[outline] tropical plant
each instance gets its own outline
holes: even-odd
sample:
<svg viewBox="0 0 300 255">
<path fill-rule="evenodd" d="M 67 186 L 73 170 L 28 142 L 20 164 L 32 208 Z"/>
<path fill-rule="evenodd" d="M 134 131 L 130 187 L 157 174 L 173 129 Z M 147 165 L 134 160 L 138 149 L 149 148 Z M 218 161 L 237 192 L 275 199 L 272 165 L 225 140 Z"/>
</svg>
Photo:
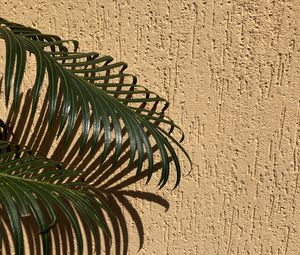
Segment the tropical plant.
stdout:
<svg viewBox="0 0 300 255">
<path fill-rule="evenodd" d="M 55 245 L 52 233 L 62 216 L 71 227 L 69 239 L 74 235 L 78 253 L 82 255 L 84 244 L 83 235 L 91 235 L 93 240 L 99 238 L 97 231 L 101 229 L 106 239 L 111 236 L 111 229 L 105 218 L 109 217 L 114 224 L 114 204 L 107 198 L 114 195 L 128 205 L 121 193 L 116 194 L 108 187 L 115 182 L 115 190 L 127 185 L 116 181 L 135 170 L 135 175 L 127 179 L 127 184 L 135 182 L 145 177 L 150 180 L 154 172 L 161 170 L 159 188 L 163 187 L 169 179 L 171 169 L 175 168 L 176 176 L 175 188 L 180 182 L 181 168 L 174 144 L 190 159 L 180 143 L 183 139 L 183 134 L 178 126 L 164 114 L 169 102 L 138 84 L 135 76 L 124 73 L 127 66 L 124 62 L 113 63 L 111 56 L 102 56 L 94 52 L 78 52 L 78 42 L 74 40 L 63 40 L 57 36 L 42 33 L 35 29 L 11 22 L 0 18 L 0 38 L 5 47 L 4 74 L 0 81 L 0 98 L 13 115 L 19 112 L 21 120 L 28 118 L 33 126 L 42 125 L 33 121 L 39 109 L 41 119 L 48 123 L 44 128 L 50 134 L 58 139 L 59 149 L 49 156 L 49 149 L 53 144 L 53 139 L 48 140 L 48 150 L 43 150 L 32 142 L 38 136 L 38 132 L 27 133 L 31 139 L 21 140 L 13 134 L 14 122 L 9 119 L 0 121 L 0 200 L 2 216 L 7 219 L 0 233 L 0 245 L 6 238 L 6 232 L 11 234 L 16 255 L 24 254 L 24 218 L 30 216 L 36 224 L 41 241 L 44 254 L 49 254 Z M 33 57 L 35 62 L 35 71 L 34 80 L 26 97 L 22 99 L 27 66 L 31 63 L 28 59 Z M 62 147 L 74 158 L 77 152 L 80 160 L 70 160 L 59 153 Z M 111 175 L 115 175 L 106 186 L 100 183 Z M 22 100 L 24 101 L 23 107 L 27 108 L 29 115 L 20 110 Z M 181 134 L 181 139 L 176 139 L 175 130 Z M 80 131 L 80 143 L 75 139 Z M 86 165 L 94 171 L 88 173 Z M 81 227 L 83 222 L 89 227 Z M 39 108 L 40 100 L 44 106 Z"/>
</svg>

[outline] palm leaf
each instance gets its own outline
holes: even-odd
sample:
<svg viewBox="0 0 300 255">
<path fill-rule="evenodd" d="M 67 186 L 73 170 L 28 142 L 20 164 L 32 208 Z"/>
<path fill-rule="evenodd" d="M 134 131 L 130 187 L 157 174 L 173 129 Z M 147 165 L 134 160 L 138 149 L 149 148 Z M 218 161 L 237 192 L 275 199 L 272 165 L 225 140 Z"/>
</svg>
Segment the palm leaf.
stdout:
<svg viewBox="0 0 300 255">
<path fill-rule="evenodd" d="M 152 148 L 153 143 L 157 144 L 161 158 L 162 168 L 161 178 L 159 183 L 160 187 L 164 186 L 169 178 L 170 166 L 169 156 L 175 163 L 177 178 L 175 187 L 179 184 L 181 172 L 177 154 L 172 143 L 176 145 L 190 160 L 189 156 L 180 143 L 183 138 L 178 140 L 170 134 L 175 129 L 182 130 L 163 114 L 168 106 L 167 101 L 137 84 L 134 76 L 123 73 L 127 66 L 124 62 L 112 63 L 112 58 L 108 56 L 101 57 L 96 52 L 86 53 L 77 52 L 78 42 L 71 40 L 63 40 L 57 36 L 43 34 L 36 30 L 1 19 L 0 38 L 4 39 L 6 47 L 5 86 L 5 99 L 7 106 L 11 97 L 11 91 L 13 91 L 13 102 L 16 109 L 19 101 L 26 60 L 26 52 L 29 52 L 35 56 L 37 64 L 35 82 L 32 88 L 32 113 L 35 113 L 39 99 L 39 95 L 47 73 L 48 79 L 49 121 L 50 126 L 53 121 L 57 107 L 57 95 L 61 89 L 63 97 L 62 108 L 62 114 L 60 118 L 60 133 L 65 132 L 66 142 L 71 136 L 80 111 L 82 115 L 82 127 L 80 153 L 82 152 L 90 134 L 92 138 L 92 151 L 96 146 L 99 140 L 100 132 L 104 130 L 104 144 L 101 156 L 103 160 L 108 156 L 111 146 L 114 146 L 114 156 L 113 165 L 117 162 L 122 152 L 121 148 L 124 138 L 122 129 L 126 130 L 130 143 L 130 159 L 128 164 L 131 165 L 137 158 L 137 174 L 144 166 L 144 152 L 147 156 L 148 166 L 148 181 L 151 177 L 153 172 L 154 154 Z M 64 45 L 71 41 L 74 45 L 72 52 Z M 162 124 L 169 129 L 164 129 L 161 125 Z M 111 141 L 115 137 L 114 145 Z M 133 80 L 127 82 L 128 78 Z"/>
<path fill-rule="evenodd" d="M 33 155 L 28 149 L 20 147 L 5 141 L 0 141 L 0 204 L 6 210 L 9 220 L 11 232 L 13 238 L 16 254 L 24 254 L 24 244 L 22 226 L 22 217 L 28 215 L 33 215 L 38 227 L 42 240 L 44 254 L 49 254 L 51 250 L 51 239 L 50 230 L 56 225 L 57 217 L 57 211 L 63 212 L 72 227 L 76 237 L 79 254 L 82 254 L 83 246 L 82 235 L 84 234 L 76 214 L 77 213 L 88 223 L 92 234 L 95 234 L 99 226 L 106 234 L 110 233 L 107 225 L 104 220 L 100 215 L 102 210 L 107 208 L 99 199 L 95 192 L 91 188 L 81 181 L 68 182 L 68 178 L 75 176 L 80 177 L 78 172 L 71 170 L 67 170 L 61 169 L 60 163 L 52 161 L 40 156 Z"/>
<path fill-rule="evenodd" d="M 66 144 L 74 137 L 77 130 L 76 122 L 82 118 L 81 142 L 79 148 L 79 154 L 89 145 L 91 149 L 91 155 L 95 154 L 103 140 L 103 147 L 100 156 L 100 161 L 115 167 L 122 165 L 120 158 L 125 148 L 129 146 L 129 160 L 127 169 L 136 169 L 138 180 L 148 175 L 148 182 L 161 165 L 161 177 L 158 186 L 163 187 L 169 179 L 171 161 L 174 161 L 177 177 L 175 188 L 180 182 L 181 168 L 174 144 L 190 159 L 187 153 L 180 144 L 184 137 L 182 131 L 165 113 L 169 105 L 166 100 L 138 84 L 135 76 L 125 73 L 127 66 L 124 62 L 114 63 L 111 56 L 101 56 L 95 52 L 78 52 L 78 42 L 74 40 L 64 40 L 55 35 L 43 34 L 35 29 L 11 22 L 0 18 L 0 39 L 4 39 L 6 52 L 4 86 L 6 106 L 12 105 L 16 111 L 19 107 L 28 52 L 36 58 L 36 75 L 31 91 L 31 101 L 32 117 L 36 113 L 41 91 L 47 83 L 48 118 L 49 128 L 58 117 L 59 123 L 57 135 L 64 135 Z M 85 230 L 80 227 L 80 219 L 87 223 L 95 239 L 98 226 L 106 233 L 110 233 L 104 221 L 103 207 L 107 210 L 102 201 L 106 201 L 106 195 L 80 180 L 81 170 L 63 170 L 61 163 L 46 159 L 28 149 L 3 141 L 8 139 L 5 124 L 0 120 L 0 203 L 7 213 L 17 254 L 22 254 L 24 247 L 21 223 L 24 215 L 32 215 L 37 224 L 42 238 L 44 254 L 48 254 L 50 250 L 51 230 L 55 225 L 58 211 L 62 212 L 72 227 L 75 234 L 79 252 L 82 253 L 83 246 L 82 237 Z M 119 214 L 119 218 L 110 217 L 114 228 L 125 220 Z M 157 149 L 160 155 L 161 164 L 154 163 L 154 154 Z M 130 204 L 120 196 L 116 196 L 126 208 L 130 208 Z M 107 197 L 113 197 L 114 192 L 108 189 Z M 119 184 L 118 188 L 122 187 L 132 179 Z M 125 238 L 127 230 L 122 227 L 122 232 Z M 113 203 L 119 209 L 113 198 L 108 200 Z M 62 104 L 58 99 L 62 94 Z M 146 168 L 144 160 L 149 161 Z M 124 242 L 124 251 L 128 246 Z M 61 114 L 56 114 L 60 108 Z M 111 157 L 113 152 L 112 160 L 106 160 Z M 180 137 L 175 137 L 178 132 Z M 106 185 L 111 185 L 112 180 Z M 105 236 L 106 245 L 108 240 Z"/>
</svg>

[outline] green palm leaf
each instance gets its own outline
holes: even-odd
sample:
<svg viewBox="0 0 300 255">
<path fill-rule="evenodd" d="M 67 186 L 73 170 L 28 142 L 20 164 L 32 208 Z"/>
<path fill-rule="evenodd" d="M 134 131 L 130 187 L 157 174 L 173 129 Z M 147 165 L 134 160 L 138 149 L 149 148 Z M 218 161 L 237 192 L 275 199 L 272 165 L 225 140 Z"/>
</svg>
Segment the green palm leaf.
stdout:
<svg viewBox="0 0 300 255">
<path fill-rule="evenodd" d="M 111 233 L 100 213 L 103 209 L 107 210 L 107 208 L 99 199 L 91 188 L 81 181 L 68 182 L 68 179 L 75 176 L 80 177 L 78 172 L 71 170 L 67 170 L 61 169 L 60 163 L 52 161 L 40 156 L 32 155 L 30 151 L 5 141 L 0 141 L 0 203 L 6 211 L 8 216 L 14 243 L 15 244 L 16 254 L 24 254 L 24 246 L 23 233 L 21 223 L 21 217 L 29 214 L 33 215 L 38 227 L 42 240 L 44 254 L 48 254 L 51 250 L 50 240 L 51 236 L 49 231 L 55 226 L 57 219 L 57 210 L 61 211 L 67 218 L 75 233 L 79 254 L 82 254 L 83 248 L 82 231 L 76 212 L 88 223 L 93 235 L 99 227 L 107 234 Z"/>
<path fill-rule="evenodd" d="M 82 53 L 76 52 L 78 45 L 77 41 L 71 41 L 74 45 L 74 49 L 71 53 L 64 45 L 67 41 L 51 35 L 44 35 L 37 31 L 20 25 L 1 20 L 0 32 L 1 38 L 5 39 L 6 49 L 5 88 L 5 98 L 8 105 L 12 88 L 14 93 L 13 100 L 15 106 L 19 104 L 20 89 L 24 72 L 26 59 L 26 50 L 35 55 L 37 65 L 35 82 L 32 89 L 32 113 L 36 111 L 39 95 L 47 72 L 48 77 L 49 123 L 52 123 L 57 105 L 58 90 L 62 90 L 63 99 L 62 114 L 60 121 L 60 133 L 65 129 L 67 142 L 72 132 L 80 110 L 82 114 L 82 128 L 80 152 L 82 151 L 87 142 L 88 136 L 92 132 L 92 149 L 94 149 L 99 139 L 100 130 L 104 129 L 104 147 L 101 157 L 105 160 L 112 145 L 112 137 L 115 136 L 114 157 L 113 165 L 117 162 L 121 154 L 122 143 L 124 138 L 121 131 L 123 127 L 126 129 L 130 143 L 130 155 L 129 166 L 136 157 L 138 161 L 137 172 L 138 174 L 144 166 L 144 153 L 147 153 L 148 165 L 148 181 L 153 173 L 153 153 L 151 144 L 157 143 L 162 161 L 162 170 L 161 179 L 159 183 L 162 188 L 169 178 L 170 163 L 169 156 L 174 160 L 177 174 L 177 179 L 175 187 L 179 184 L 181 171 L 177 154 L 171 142 L 177 145 L 184 154 L 189 158 L 187 153 L 176 139 L 170 134 L 174 128 L 180 129 L 169 119 L 164 115 L 164 111 L 168 107 L 168 103 L 159 96 L 136 84 L 136 78 L 122 72 L 128 67 L 123 62 L 111 64 L 112 58 L 108 56 L 101 57 L 96 53 Z M 164 124 L 170 127 L 167 132 L 157 124 Z M 127 77 L 134 79 L 131 83 L 124 82 Z M 151 109 L 145 109 L 145 105 L 151 103 Z M 115 69 L 121 69 L 116 73 L 111 73 Z M 159 111 L 158 104 L 163 104 Z M 111 82 L 117 79 L 118 83 Z"/>
<path fill-rule="evenodd" d="M 76 121 L 81 118 L 80 154 L 90 144 L 91 154 L 95 155 L 103 139 L 103 145 L 100 155 L 100 163 L 112 156 L 113 160 L 107 160 L 112 167 L 120 165 L 120 158 L 128 144 L 129 150 L 128 169 L 136 168 L 136 172 L 141 178 L 147 175 L 147 182 L 151 179 L 153 173 L 161 166 L 161 176 L 158 186 L 163 187 L 169 179 L 172 160 L 177 174 L 176 186 L 180 183 L 181 167 L 175 147 L 185 154 L 190 161 L 189 156 L 180 143 L 184 137 L 183 132 L 165 113 L 169 105 L 166 100 L 138 84 L 135 76 L 125 73 L 127 66 L 124 62 L 113 63 L 113 57 L 100 55 L 94 52 L 78 52 L 78 42 L 74 40 L 63 40 L 56 35 L 43 34 L 37 30 L 0 18 L 0 39 L 4 40 L 6 52 L 4 84 L 4 91 L 6 106 L 12 105 L 15 111 L 19 107 L 28 53 L 36 58 L 36 75 L 31 90 L 31 113 L 35 116 L 42 88 L 47 85 L 47 97 L 49 113 L 48 118 L 49 128 L 58 118 L 59 124 L 57 136 L 64 135 L 66 145 L 77 132 Z M 5 124 L 0 119 L 0 203 L 8 215 L 11 232 L 17 254 L 23 254 L 24 246 L 22 223 L 22 216 L 32 215 L 36 222 L 42 239 L 44 254 L 49 254 L 51 245 L 51 230 L 56 224 L 58 211 L 64 214 L 71 226 L 75 235 L 79 253 L 82 254 L 84 229 L 80 227 L 80 220 L 86 222 L 95 238 L 99 226 L 109 237 L 109 230 L 104 220 L 103 209 L 107 210 L 102 198 L 106 196 L 80 180 L 81 170 L 62 170 L 62 164 L 40 156 L 29 149 L 20 147 L 8 142 Z M 158 150 L 161 160 L 161 165 L 154 162 L 155 150 Z M 59 102 L 59 95 L 63 97 Z M 148 163 L 145 167 L 145 159 Z M 61 114 L 57 114 L 60 109 Z"/>
</svg>

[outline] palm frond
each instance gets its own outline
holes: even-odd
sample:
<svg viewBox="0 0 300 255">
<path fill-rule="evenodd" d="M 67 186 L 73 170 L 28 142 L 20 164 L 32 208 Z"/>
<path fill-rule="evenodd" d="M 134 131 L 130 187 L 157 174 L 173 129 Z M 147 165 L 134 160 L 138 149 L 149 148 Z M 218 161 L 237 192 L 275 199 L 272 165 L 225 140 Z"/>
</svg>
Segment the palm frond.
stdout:
<svg viewBox="0 0 300 255">
<path fill-rule="evenodd" d="M 107 206 L 102 203 L 100 199 L 92 189 L 80 180 L 80 176 L 78 172 L 71 170 L 66 170 L 61 168 L 61 164 L 39 156 L 33 155 L 29 150 L 5 141 L 0 141 L 0 204 L 6 211 L 8 216 L 16 254 L 24 254 L 24 237 L 22 227 L 22 217 L 28 215 L 32 215 L 36 222 L 42 239 L 43 249 L 43 254 L 50 254 L 51 248 L 51 236 L 50 231 L 56 224 L 58 211 L 64 214 L 74 231 L 79 254 L 83 253 L 83 237 L 84 231 L 81 227 L 78 217 L 89 224 L 90 230 L 94 236 L 99 227 L 107 234 L 110 235 L 109 227 L 101 216 L 103 210 L 108 211 Z M 78 181 L 68 182 L 69 177 L 77 177 Z M 2 239 L 0 239 L 0 244 L 2 243 Z"/>
<path fill-rule="evenodd" d="M 16 109 L 20 99 L 20 93 L 25 69 L 26 57 L 26 52 L 33 54 L 36 59 L 36 75 L 34 84 L 32 88 L 32 113 L 35 114 L 41 89 L 44 85 L 47 73 L 48 81 L 49 121 L 50 126 L 53 121 L 57 107 L 57 95 L 61 89 L 63 97 L 59 134 L 65 133 L 66 141 L 71 138 L 75 123 L 80 111 L 82 115 L 82 128 L 80 153 L 86 145 L 89 135 L 92 135 L 92 151 L 96 146 L 99 140 L 101 130 L 104 130 L 104 144 L 101 156 L 104 160 L 107 156 L 111 147 L 114 146 L 114 158 L 112 165 L 116 164 L 122 152 L 122 147 L 124 136 L 122 129 L 126 130 L 130 143 L 130 157 L 128 165 L 131 165 L 137 158 L 137 174 L 139 174 L 144 166 L 144 156 L 146 152 L 148 164 L 148 181 L 152 177 L 154 165 L 154 154 L 152 148 L 153 142 L 158 146 L 162 165 L 162 173 L 159 183 L 160 187 L 164 186 L 169 178 L 170 166 L 169 156 L 174 161 L 177 177 L 175 187 L 179 184 L 181 173 L 181 168 L 177 154 L 173 145 L 174 144 L 190 159 L 187 153 L 180 143 L 184 136 L 179 141 L 171 134 L 174 129 L 182 130 L 163 114 L 168 106 L 168 102 L 154 93 L 141 86 L 136 84 L 137 80 L 134 76 L 123 73 L 127 66 L 124 62 L 111 63 L 113 59 L 109 56 L 100 57 L 98 53 L 89 53 L 77 52 L 78 42 L 73 40 L 63 40 L 57 36 L 43 34 L 34 29 L 0 19 L 0 38 L 4 39 L 6 47 L 5 86 L 5 101 L 8 106 L 13 90 L 13 103 Z M 72 52 L 65 46 L 69 41 L 73 44 Z M 114 136 L 115 142 L 111 143 Z"/>
</svg>

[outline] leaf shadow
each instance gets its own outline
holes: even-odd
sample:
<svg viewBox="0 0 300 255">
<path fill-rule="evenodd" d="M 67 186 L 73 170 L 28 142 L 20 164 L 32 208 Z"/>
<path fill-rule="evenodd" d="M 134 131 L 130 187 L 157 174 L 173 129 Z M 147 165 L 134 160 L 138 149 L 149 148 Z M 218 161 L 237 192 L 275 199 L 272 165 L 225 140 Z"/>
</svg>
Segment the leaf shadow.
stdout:
<svg viewBox="0 0 300 255">
<path fill-rule="evenodd" d="M 141 215 L 131 202 L 133 200 L 144 200 L 158 205 L 162 207 L 167 211 L 169 207 L 169 202 L 159 195 L 150 192 L 138 191 L 130 187 L 148 176 L 147 168 L 145 169 L 137 176 L 132 174 L 137 166 L 136 160 L 131 166 L 126 167 L 129 160 L 130 154 L 128 150 L 130 145 L 128 140 L 124 141 L 122 147 L 123 153 L 120 157 L 117 164 L 112 167 L 113 156 L 109 156 L 102 162 L 100 157 L 94 157 L 89 148 L 91 147 L 92 142 L 90 138 L 82 153 L 78 155 L 80 145 L 80 141 L 76 134 L 80 133 L 81 115 L 79 112 L 74 131 L 69 143 L 65 146 L 64 137 L 60 140 L 56 140 L 59 127 L 59 117 L 62 109 L 58 108 L 56 114 L 57 118 L 49 128 L 48 123 L 48 105 L 47 100 L 44 100 L 39 111 L 38 117 L 31 114 L 31 104 L 26 103 L 17 111 L 10 107 L 5 124 L 8 130 L 8 140 L 29 148 L 35 153 L 46 156 L 52 153 L 50 158 L 62 162 L 64 166 L 76 169 L 82 169 L 82 178 L 96 189 L 99 196 L 109 207 L 113 213 L 108 215 L 105 211 L 99 212 L 106 220 L 110 227 L 113 238 L 111 243 L 107 235 L 103 235 L 100 230 L 94 239 L 86 222 L 82 220 L 82 228 L 86 230 L 86 254 L 102 254 L 103 250 L 107 255 L 112 253 L 117 254 L 127 254 L 129 247 L 129 235 L 127 214 L 131 218 L 134 223 L 139 240 L 139 249 L 143 248 L 144 240 L 144 229 Z M 62 213 L 58 211 L 58 224 L 51 230 L 52 244 L 52 254 L 75 254 L 77 248 L 71 237 L 73 236 L 72 229 L 70 225 Z M 40 241 L 34 240 L 40 238 L 35 234 L 37 230 L 30 217 L 24 219 L 29 242 L 29 247 L 38 246 L 31 250 L 42 249 Z M 32 102 L 30 89 L 26 94 L 20 95 L 25 102 Z M 103 137 L 101 137 L 95 150 L 99 150 L 103 145 Z M 157 162 L 154 168 L 154 172 L 161 168 L 161 163 Z M 61 93 L 58 94 L 58 105 L 60 105 L 62 98 Z M 157 147 L 153 145 L 153 151 L 158 151 Z M 113 152 L 113 146 L 111 146 L 109 152 Z M 147 159 L 146 153 L 143 160 Z M 65 150 L 71 146 L 71 150 Z M 127 131 L 123 129 L 123 134 Z M 4 242 L 9 241 L 4 238 Z"/>
</svg>

